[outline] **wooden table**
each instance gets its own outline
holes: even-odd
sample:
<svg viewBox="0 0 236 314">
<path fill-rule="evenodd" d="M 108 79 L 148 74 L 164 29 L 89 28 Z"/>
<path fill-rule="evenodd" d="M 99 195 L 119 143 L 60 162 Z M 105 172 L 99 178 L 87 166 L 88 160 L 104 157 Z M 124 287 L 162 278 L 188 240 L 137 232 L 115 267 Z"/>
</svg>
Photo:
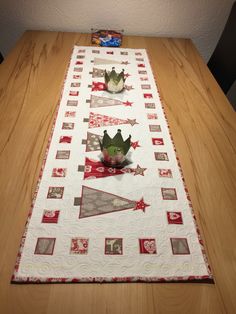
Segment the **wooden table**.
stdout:
<svg viewBox="0 0 236 314">
<path fill-rule="evenodd" d="M 22 37 L 0 67 L 0 196 L 1 201 L 0 218 L 0 312 L 5 314 L 38 313 L 110 313 L 165 313 L 236 313 L 236 307 L 236 162 L 236 115 L 223 93 L 220 89 L 190 40 L 124 36 L 123 47 L 147 49 L 164 105 L 195 211 L 215 278 L 215 285 L 207 284 L 82 284 L 28 285 L 11 285 L 10 280 L 24 227 L 39 173 L 53 119 L 73 45 L 90 45 L 90 34 L 28 31 Z"/>
</svg>

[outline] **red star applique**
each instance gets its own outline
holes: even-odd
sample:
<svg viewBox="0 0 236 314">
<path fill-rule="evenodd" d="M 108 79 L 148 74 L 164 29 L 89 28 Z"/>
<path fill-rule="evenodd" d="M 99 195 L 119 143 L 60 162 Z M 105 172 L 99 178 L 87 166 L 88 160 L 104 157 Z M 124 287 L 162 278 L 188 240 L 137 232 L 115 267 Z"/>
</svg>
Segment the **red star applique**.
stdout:
<svg viewBox="0 0 236 314">
<path fill-rule="evenodd" d="M 123 77 L 127 78 L 131 75 L 128 73 L 127 73 L 123 75 L 125 76 Z"/>
<path fill-rule="evenodd" d="M 128 101 L 122 103 L 126 106 L 132 106 L 133 103 Z"/>
<path fill-rule="evenodd" d="M 138 147 L 142 147 L 139 145 L 139 141 L 135 141 L 137 142 L 131 142 L 131 145 L 134 150 Z"/>
<path fill-rule="evenodd" d="M 145 203 L 143 198 L 141 198 L 141 200 L 136 202 L 136 204 L 134 210 L 139 210 L 139 209 L 143 211 L 144 213 L 146 208 L 147 207 L 151 205 Z"/>
</svg>

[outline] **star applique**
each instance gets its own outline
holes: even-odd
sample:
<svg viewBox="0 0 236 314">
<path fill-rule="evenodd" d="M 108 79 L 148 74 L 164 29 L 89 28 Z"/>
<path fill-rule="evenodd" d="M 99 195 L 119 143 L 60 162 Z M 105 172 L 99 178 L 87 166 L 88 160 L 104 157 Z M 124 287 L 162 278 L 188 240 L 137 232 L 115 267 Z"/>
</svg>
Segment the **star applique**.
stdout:
<svg viewBox="0 0 236 314">
<path fill-rule="evenodd" d="M 144 213 L 146 208 L 147 207 L 151 205 L 145 203 L 143 198 L 141 198 L 141 200 L 136 202 L 134 210 L 139 210 L 139 209 L 143 211 Z"/>
<path fill-rule="evenodd" d="M 122 61 L 121 65 L 122 64 L 127 65 L 130 63 L 127 61 Z"/>
<path fill-rule="evenodd" d="M 126 106 L 130 106 L 131 107 L 133 103 L 134 102 L 131 102 L 127 101 L 122 103 Z"/>
<path fill-rule="evenodd" d="M 139 145 L 139 141 L 135 141 L 137 142 L 131 142 L 131 145 L 134 150 L 138 147 L 142 147 Z"/>
<path fill-rule="evenodd" d="M 125 85 L 125 89 L 128 91 L 135 89 L 131 86 L 133 85 L 127 86 L 129 85 Z"/>
<path fill-rule="evenodd" d="M 126 123 L 131 125 L 132 126 L 136 125 L 134 124 L 138 124 L 136 121 L 136 119 L 127 119 Z"/>
<path fill-rule="evenodd" d="M 128 73 L 127 73 L 123 75 L 125 76 L 123 77 L 127 78 L 131 75 Z"/>
<path fill-rule="evenodd" d="M 144 175 L 144 171 L 148 168 L 141 168 L 138 164 L 137 166 L 134 170 L 134 176 L 139 175 L 145 176 Z"/>
</svg>

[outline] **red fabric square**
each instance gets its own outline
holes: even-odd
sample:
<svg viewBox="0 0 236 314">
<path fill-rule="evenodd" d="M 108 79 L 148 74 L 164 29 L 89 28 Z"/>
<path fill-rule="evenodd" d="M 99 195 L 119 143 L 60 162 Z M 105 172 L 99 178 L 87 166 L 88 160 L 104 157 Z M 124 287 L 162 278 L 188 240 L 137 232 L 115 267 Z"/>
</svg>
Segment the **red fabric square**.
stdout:
<svg viewBox="0 0 236 314">
<path fill-rule="evenodd" d="M 156 242 L 154 238 L 150 238 L 146 239 L 139 239 L 140 254 L 155 254 L 157 253 L 156 248 Z"/>
<path fill-rule="evenodd" d="M 168 225 L 169 224 L 183 224 L 182 213 L 180 212 L 167 212 Z"/>
<path fill-rule="evenodd" d="M 57 223 L 58 221 L 60 211 L 58 210 L 44 210 L 42 221 L 42 223 Z"/>
</svg>

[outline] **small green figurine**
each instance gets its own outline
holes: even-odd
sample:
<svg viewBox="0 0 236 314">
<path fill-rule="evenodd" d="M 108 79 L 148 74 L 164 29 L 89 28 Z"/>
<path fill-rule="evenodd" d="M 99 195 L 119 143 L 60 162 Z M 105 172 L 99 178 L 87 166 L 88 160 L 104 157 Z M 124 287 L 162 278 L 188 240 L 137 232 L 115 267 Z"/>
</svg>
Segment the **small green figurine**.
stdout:
<svg viewBox="0 0 236 314">
<path fill-rule="evenodd" d="M 103 142 L 100 142 L 101 151 L 103 155 L 103 160 L 104 164 L 111 167 L 120 168 L 124 166 L 124 164 L 126 157 L 125 157 L 129 150 L 131 145 L 131 134 L 124 142 L 120 129 L 118 129 L 117 134 L 112 138 L 108 135 L 106 130 L 104 131 L 104 135 L 102 141 Z"/>
<path fill-rule="evenodd" d="M 112 71 L 111 72 L 107 72 L 105 69 L 105 73 L 104 75 L 106 87 L 109 92 L 113 93 L 117 93 L 121 92 L 124 88 L 125 77 L 124 76 L 124 68 L 119 74 L 115 72 L 115 67 L 112 67 Z"/>
</svg>

